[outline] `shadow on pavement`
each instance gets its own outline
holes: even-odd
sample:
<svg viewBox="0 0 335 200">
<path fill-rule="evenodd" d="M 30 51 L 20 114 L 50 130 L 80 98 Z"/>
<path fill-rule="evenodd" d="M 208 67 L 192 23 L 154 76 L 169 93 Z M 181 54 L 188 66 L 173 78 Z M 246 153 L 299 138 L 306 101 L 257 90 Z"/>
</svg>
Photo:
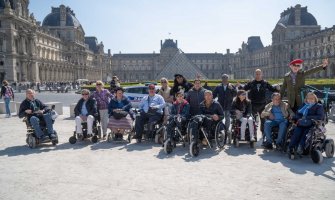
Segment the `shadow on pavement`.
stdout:
<svg viewBox="0 0 335 200">
<path fill-rule="evenodd" d="M 264 151 L 264 153 L 260 155 L 259 156 L 264 160 L 271 161 L 269 162 L 276 163 L 280 163 L 284 166 L 286 167 L 293 173 L 301 175 L 305 174 L 308 172 L 312 172 L 316 176 L 323 176 L 331 180 L 335 181 L 335 172 L 333 168 L 335 168 L 335 158 L 327 158 L 324 156 L 323 162 L 320 164 L 315 164 L 310 157 L 311 156 L 304 156 L 300 158 L 294 160 L 290 160 L 287 155 L 288 154 L 276 151 Z M 324 173 L 328 171 L 332 172 L 332 174 L 331 175 L 327 174 Z"/>
</svg>

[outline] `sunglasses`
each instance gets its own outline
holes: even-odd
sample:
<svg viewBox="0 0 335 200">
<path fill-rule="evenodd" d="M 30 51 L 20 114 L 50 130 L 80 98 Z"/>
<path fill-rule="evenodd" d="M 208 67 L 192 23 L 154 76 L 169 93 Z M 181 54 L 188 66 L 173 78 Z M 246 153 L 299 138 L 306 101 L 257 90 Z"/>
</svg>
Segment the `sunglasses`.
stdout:
<svg viewBox="0 0 335 200">
<path fill-rule="evenodd" d="M 161 83 L 168 83 L 165 81 L 161 81 Z"/>
<path fill-rule="evenodd" d="M 81 95 L 90 95 L 86 93 L 84 94 Z"/>
</svg>

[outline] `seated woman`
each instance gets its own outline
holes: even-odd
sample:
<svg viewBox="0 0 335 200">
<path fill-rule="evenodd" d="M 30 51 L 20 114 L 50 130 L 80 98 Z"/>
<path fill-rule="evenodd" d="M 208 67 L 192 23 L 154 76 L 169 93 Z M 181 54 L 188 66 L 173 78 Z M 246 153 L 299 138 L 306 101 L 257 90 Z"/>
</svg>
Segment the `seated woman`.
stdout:
<svg viewBox="0 0 335 200">
<path fill-rule="evenodd" d="M 294 118 L 297 121 L 296 124 L 297 125 L 294 130 L 289 146 L 290 150 L 290 154 L 294 154 L 294 149 L 297 148 L 297 152 L 300 154 L 302 153 L 305 145 L 306 136 L 309 130 L 312 126 L 312 120 L 324 120 L 325 112 L 324 114 L 324 109 L 322 105 L 318 103 L 318 99 L 316 95 L 314 93 L 310 92 L 306 95 L 306 96 L 304 104 L 298 110 Z"/>
<path fill-rule="evenodd" d="M 122 87 L 118 87 L 114 89 L 116 95 L 115 96 L 110 102 L 108 107 L 109 119 L 108 128 L 109 128 L 115 133 L 120 133 L 122 134 L 126 129 L 128 130 L 132 128 L 132 120 L 133 114 L 131 110 L 131 104 L 129 100 L 126 96 L 123 95 L 124 91 Z M 119 112 L 122 111 L 128 112 L 128 116 L 127 114 L 126 116 L 121 118 L 117 117 L 118 118 L 115 117 L 117 112 Z"/>
<path fill-rule="evenodd" d="M 248 122 L 250 135 L 250 140 L 251 142 L 255 141 L 254 132 L 254 126 L 253 122 L 252 113 L 251 103 L 246 97 L 246 91 L 244 90 L 240 90 L 237 92 L 237 96 L 233 101 L 232 106 L 232 110 L 234 114 L 235 114 L 237 119 L 241 121 L 241 137 L 240 139 L 241 141 L 245 140 L 245 136 L 246 126 Z"/>
<path fill-rule="evenodd" d="M 180 91 L 179 90 L 176 94 L 176 101 L 173 103 L 167 126 L 167 132 L 168 138 L 172 136 L 174 128 L 177 126 L 177 122 L 179 122 L 183 128 L 184 127 L 185 127 L 187 119 L 189 118 L 190 105 L 189 104 L 184 98 L 184 93 Z"/>
</svg>

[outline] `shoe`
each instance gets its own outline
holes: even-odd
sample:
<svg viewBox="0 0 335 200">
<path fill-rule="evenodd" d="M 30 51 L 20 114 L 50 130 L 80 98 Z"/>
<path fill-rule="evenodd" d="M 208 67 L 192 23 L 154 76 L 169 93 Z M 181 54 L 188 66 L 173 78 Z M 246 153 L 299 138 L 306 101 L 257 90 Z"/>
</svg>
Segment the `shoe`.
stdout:
<svg viewBox="0 0 335 200">
<path fill-rule="evenodd" d="M 82 133 L 77 133 L 77 136 L 78 140 L 82 140 L 84 136 L 83 135 Z"/>
<path fill-rule="evenodd" d="M 267 149 L 272 150 L 273 149 L 273 145 L 270 143 L 265 142 L 264 144 L 264 148 Z"/>
<path fill-rule="evenodd" d="M 297 149 L 297 154 L 302 155 L 303 153 L 303 148 L 299 145 Z"/>
<path fill-rule="evenodd" d="M 255 138 L 253 137 L 251 137 L 250 142 L 255 142 Z"/>
<path fill-rule="evenodd" d="M 106 140 L 106 134 L 103 134 L 103 140 Z"/>
<path fill-rule="evenodd" d="M 57 138 L 58 137 L 54 134 L 50 134 L 50 136 L 49 136 L 51 140 L 53 140 Z"/>
<path fill-rule="evenodd" d="M 44 135 L 39 138 L 39 142 L 42 143 L 48 141 L 49 141 L 49 137 Z"/>
<path fill-rule="evenodd" d="M 141 143 L 141 139 L 136 139 L 137 144 L 138 143 Z"/>
<path fill-rule="evenodd" d="M 240 141 L 246 141 L 244 140 L 246 139 L 241 137 Z"/>
</svg>

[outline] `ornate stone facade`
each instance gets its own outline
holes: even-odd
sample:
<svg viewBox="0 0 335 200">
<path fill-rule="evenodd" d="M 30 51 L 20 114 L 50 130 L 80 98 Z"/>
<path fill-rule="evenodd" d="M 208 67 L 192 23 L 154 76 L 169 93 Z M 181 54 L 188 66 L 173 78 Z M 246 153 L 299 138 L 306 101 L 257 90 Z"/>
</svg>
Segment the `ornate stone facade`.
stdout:
<svg viewBox="0 0 335 200">
<path fill-rule="evenodd" d="M 95 37 L 85 37 L 85 33 L 82 26 L 76 18 L 74 13 L 70 8 L 63 5 L 59 7 L 53 8 L 51 13 L 45 17 L 42 24 L 36 21 L 33 15 L 28 11 L 29 0 L 0 0 L 0 62 L 0 79 L 6 79 L 10 81 L 21 82 L 60 81 L 74 81 L 78 79 L 85 79 L 94 80 L 101 79 L 105 80 L 110 76 L 111 66 L 111 53 L 105 54 L 102 42 L 100 44 Z"/>
<path fill-rule="evenodd" d="M 185 53 L 186 57 L 193 63 L 196 68 L 201 70 L 204 78 L 215 79 L 219 79 L 223 73 L 230 74 L 231 78 L 246 79 L 250 79 L 254 77 L 254 71 L 259 68 L 263 70 L 265 78 L 282 78 L 289 69 L 288 64 L 292 59 L 301 58 L 305 60 L 304 65 L 304 69 L 308 69 L 322 63 L 322 58 L 329 57 L 329 67 L 327 71 L 312 75 L 311 77 L 335 78 L 335 26 L 321 30 L 314 16 L 307 11 L 307 7 L 301 7 L 299 4 L 294 7 L 289 8 L 280 14 L 280 18 L 275 27 L 272 33 L 272 45 L 264 47 L 259 36 L 253 36 L 249 37 L 247 43 L 243 42 L 241 47 L 237 53 L 230 53 L 229 48 L 225 54 L 219 53 L 200 53 L 196 54 L 190 53 Z M 169 78 L 175 73 L 177 73 L 176 68 L 182 68 L 185 61 L 179 63 L 172 60 L 178 52 L 182 52 L 178 47 L 178 43 L 168 38 L 161 46 L 160 54 L 155 53 L 149 54 L 114 54 L 112 63 L 113 73 L 119 76 L 124 81 L 158 80 L 161 73 L 166 75 L 166 71 L 170 71 Z M 185 75 L 189 77 L 195 77 L 194 70 L 188 70 Z M 178 71 L 183 73 L 183 70 Z"/>
</svg>

